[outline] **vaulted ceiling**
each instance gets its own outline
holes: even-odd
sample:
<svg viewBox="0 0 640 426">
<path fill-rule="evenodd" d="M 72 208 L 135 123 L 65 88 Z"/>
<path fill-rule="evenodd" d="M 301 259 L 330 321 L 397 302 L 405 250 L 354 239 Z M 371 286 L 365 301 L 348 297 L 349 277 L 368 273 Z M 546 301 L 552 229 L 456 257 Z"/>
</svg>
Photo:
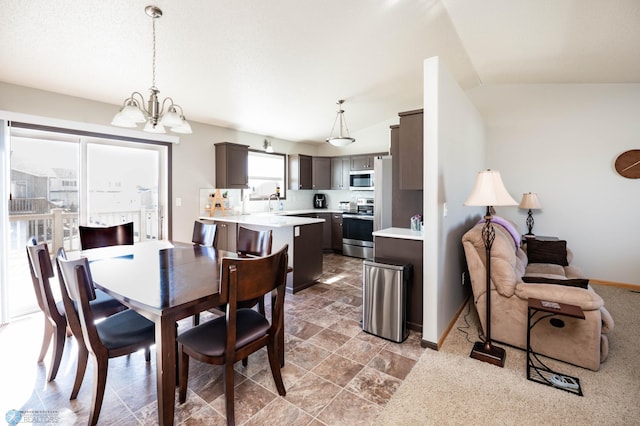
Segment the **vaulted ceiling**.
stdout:
<svg viewBox="0 0 640 426">
<path fill-rule="evenodd" d="M 423 106 L 422 71 L 424 58 L 440 56 L 464 90 L 480 85 L 536 83 L 640 83 L 640 0 L 319 0 L 248 0 L 232 1 L 192 0 L 183 1 L 155 0 L 85 1 L 3 0 L 0 4 L 0 16 L 4 17 L 0 30 L 0 81 L 113 104 L 115 110 L 132 91 L 140 91 L 147 97 L 152 81 L 152 22 L 143 9 L 150 3 L 162 8 L 164 16 L 157 21 L 157 59 L 156 82 L 162 96 L 169 96 L 182 106 L 188 119 L 294 141 L 322 141 L 328 136 L 335 117 L 336 100 L 345 99 L 345 116 L 351 133 L 397 116 L 397 112 Z"/>
</svg>

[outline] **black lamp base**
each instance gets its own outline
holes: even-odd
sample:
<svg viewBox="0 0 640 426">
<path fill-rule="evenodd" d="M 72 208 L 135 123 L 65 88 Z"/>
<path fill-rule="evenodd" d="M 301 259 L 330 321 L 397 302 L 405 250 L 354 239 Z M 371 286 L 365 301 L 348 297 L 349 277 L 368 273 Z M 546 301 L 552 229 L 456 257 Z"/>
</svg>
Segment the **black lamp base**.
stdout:
<svg viewBox="0 0 640 426">
<path fill-rule="evenodd" d="M 489 342 L 481 342 L 477 341 L 479 342 L 475 342 L 474 346 L 471 352 L 470 357 L 484 362 L 490 363 L 499 367 L 504 367 L 506 357 L 506 353 L 504 349 L 493 345 Z"/>
</svg>

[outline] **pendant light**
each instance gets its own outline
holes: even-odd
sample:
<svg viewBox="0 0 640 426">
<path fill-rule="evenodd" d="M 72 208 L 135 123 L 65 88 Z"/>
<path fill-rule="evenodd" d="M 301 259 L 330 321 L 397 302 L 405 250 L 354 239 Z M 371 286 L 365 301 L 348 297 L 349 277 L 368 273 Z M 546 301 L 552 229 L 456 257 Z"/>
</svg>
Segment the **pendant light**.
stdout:
<svg viewBox="0 0 640 426">
<path fill-rule="evenodd" d="M 355 142 L 355 139 L 349 136 L 349 131 L 344 118 L 344 111 L 342 108 L 342 104 L 346 101 L 342 100 L 338 100 L 336 104 L 340 106 L 336 116 L 330 135 L 330 137 L 326 139 L 326 142 L 334 146 L 341 147 L 349 145 Z M 339 132 L 338 136 L 333 136 L 336 124 L 339 120 Z M 343 135 L 343 130 L 346 130 L 346 135 L 347 136 Z"/>
<path fill-rule="evenodd" d="M 146 123 L 143 130 L 152 133 L 165 133 L 165 127 L 169 127 L 173 133 L 192 134 L 191 125 L 186 121 L 182 108 L 173 102 L 172 98 L 168 97 L 160 103 L 158 97 L 159 90 L 156 86 L 156 20 L 163 16 L 162 10 L 155 6 L 150 5 L 145 7 L 145 13 L 152 18 L 153 43 L 152 58 L 152 85 L 150 89 L 151 95 L 147 102 L 141 93 L 133 92 L 130 97 L 124 100 L 122 108 L 114 117 L 111 124 L 117 126 L 135 128 L 138 123 Z"/>
</svg>

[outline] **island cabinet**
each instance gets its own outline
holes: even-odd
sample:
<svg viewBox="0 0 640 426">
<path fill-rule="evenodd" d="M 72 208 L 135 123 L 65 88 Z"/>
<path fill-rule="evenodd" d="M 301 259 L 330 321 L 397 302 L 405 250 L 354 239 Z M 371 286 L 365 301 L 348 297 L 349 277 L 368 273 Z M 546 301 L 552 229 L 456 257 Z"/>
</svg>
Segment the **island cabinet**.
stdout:
<svg viewBox="0 0 640 426">
<path fill-rule="evenodd" d="M 342 251 L 343 225 L 343 219 L 341 213 L 333 213 L 331 222 L 331 248 L 335 251 Z"/>
<path fill-rule="evenodd" d="M 323 212 L 315 212 L 313 213 L 308 213 L 293 215 L 293 216 L 309 218 L 323 219 L 325 221 L 322 225 L 322 249 L 327 251 L 332 250 L 332 214 Z"/>
<path fill-rule="evenodd" d="M 312 189 L 316 190 L 320 190 L 331 189 L 331 157 L 312 157 L 312 165 L 311 169 L 312 173 Z"/>
<path fill-rule="evenodd" d="M 399 179 L 400 185 L 400 189 L 407 190 L 423 190 L 423 109 L 404 112 L 398 114 L 400 118 L 399 131 L 399 164 L 400 174 Z"/>
<path fill-rule="evenodd" d="M 422 331 L 423 317 L 423 289 L 422 285 L 423 281 L 423 240 L 374 236 L 374 254 L 375 258 L 380 258 L 392 260 L 412 265 L 412 276 L 407 291 L 407 301 L 406 310 L 407 324 L 408 328 L 417 331 Z"/>
<path fill-rule="evenodd" d="M 332 157 L 331 160 L 331 190 L 348 190 L 349 188 L 350 157 Z"/>
<path fill-rule="evenodd" d="M 292 154 L 288 156 L 289 169 L 288 180 L 289 184 L 288 186 L 290 190 L 312 189 L 312 157 L 310 156 L 299 154 Z"/>
<path fill-rule="evenodd" d="M 216 248 L 227 251 L 236 252 L 237 250 L 237 225 L 233 223 L 218 221 L 213 221 L 216 225 Z"/>
<path fill-rule="evenodd" d="M 223 189 L 244 189 L 248 188 L 248 150 L 249 146 L 235 144 L 227 142 L 215 143 L 215 164 L 216 188 Z"/>
</svg>

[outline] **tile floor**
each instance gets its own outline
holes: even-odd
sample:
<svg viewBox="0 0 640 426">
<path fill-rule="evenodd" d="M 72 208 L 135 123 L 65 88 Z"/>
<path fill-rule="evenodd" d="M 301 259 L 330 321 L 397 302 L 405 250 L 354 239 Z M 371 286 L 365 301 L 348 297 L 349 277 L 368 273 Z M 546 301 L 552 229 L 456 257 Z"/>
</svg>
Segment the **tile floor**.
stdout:
<svg viewBox="0 0 640 426">
<path fill-rule="evenodd" d="M 236 363 L 236 424 L 257 425 L 342 425 L 371 424 L 410 371 L 424 350 L 420 346 L 420 334 L 412 332 L 404 343 L 398 344 L 364 333 L 359 324 L 361 316 L 361 260 L 332 254 L 324 254 L 324 275 L 319 283 L 294 295 L 287 295 L 285 329 L 286 364 L 282 372 L 287 394 L 280 398 L 275 388 L 264 349 L 250 357 L 246 368 Z M 0 328 L 0 374 L 0 410 L 3 415 L 10 409 L 22 410 L 27 415 L 47 416 L 61 424 L 85 424 L 90 408 L 92 372 L 88 370 L 77 401 L 68 400 L 75 372 L 75 341 L 68 339 L 61 368 L 55 381 L 45 382 L 45 364 L 36 364 L 41 336 L 41 316 L 35 316 Z M 143 352 L 110 360 L 105 398 L 98 424 L 139 425 L 157 424 L 155 360 L 145 364 Z M 187 401 L 176 409 L 176 425 L 226 425 L 221 368 L 191 361 Z M 191 319 L 180 322 L 180 331 L 189 328 Z"/>
</svg>

